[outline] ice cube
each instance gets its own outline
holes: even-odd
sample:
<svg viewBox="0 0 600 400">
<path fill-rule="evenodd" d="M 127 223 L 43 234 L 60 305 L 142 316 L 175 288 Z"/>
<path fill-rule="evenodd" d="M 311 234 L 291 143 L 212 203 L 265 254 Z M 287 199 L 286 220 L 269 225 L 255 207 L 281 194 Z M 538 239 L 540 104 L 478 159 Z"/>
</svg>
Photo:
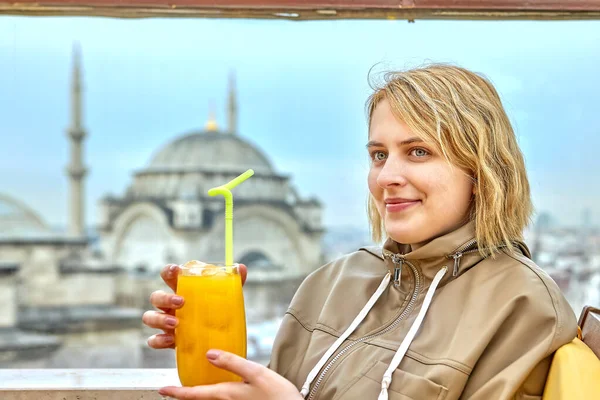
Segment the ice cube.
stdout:
<svg viewBox="0 0 600 400">
<path fill-rule="evenodd" d="M 196 268 L 203 267 L 207 265 L 206 263 L 196 260 L 192 260 L 187 262 L 183 265 L 183 267 L 188 268 Z"/>
<path fill-rule="evenodd" d="M 218 274 L 219 272 L 219 268 L 213 265 L 206 265 L 201 271 L 202 276 L 213 276 Z"/>
</svg>

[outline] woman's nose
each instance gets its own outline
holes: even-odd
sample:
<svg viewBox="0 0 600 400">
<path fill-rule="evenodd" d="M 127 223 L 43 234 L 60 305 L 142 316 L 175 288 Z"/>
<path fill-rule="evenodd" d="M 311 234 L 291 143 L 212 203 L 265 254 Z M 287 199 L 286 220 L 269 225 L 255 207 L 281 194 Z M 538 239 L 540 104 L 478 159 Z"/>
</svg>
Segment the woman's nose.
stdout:
<svg viewBox="0 0 600 400">
<path fill-rule="evenodd" d="M 404 186 L 407 184 L 407 180 L 405 176 L 406 169 L 403 162 L 395 158 L 388 158 L 385 163 L 380 172 L 377 178 L 377 182 L 379 186 L 385 189 L 386 188 L 397 186 Z"/>
</svg>

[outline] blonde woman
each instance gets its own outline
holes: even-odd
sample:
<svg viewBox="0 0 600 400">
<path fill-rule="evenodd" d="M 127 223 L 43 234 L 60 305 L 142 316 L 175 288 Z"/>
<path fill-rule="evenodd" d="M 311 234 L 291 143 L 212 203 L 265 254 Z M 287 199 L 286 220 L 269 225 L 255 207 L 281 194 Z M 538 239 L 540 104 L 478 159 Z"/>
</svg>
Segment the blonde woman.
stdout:
<svg viewBox="0 0 600 400">
<path fill-rule="evenodd" d="M 369 131 L 367 148 L 371 161 L 369 177 L 369 211 L 374 240 L 386 239 L 382 248 L 364 248 L 321 267 L 304 281 L 294 298 L 278 332 L 268 368 L 215 349 L 206 355 L 215 365 L 241 375 L 246 383 L 230 383 L 192 388 L 165 387 L 160 393 L 181 399 L 357 399 L 438 399 L 453 400 L 540 399 L 554 351 L 577 336 L 576 316 L 554 282 L 532 262 L 522 235 L 533 211 L 522 152 L 496 90 L 488 80 L 468 70 L 452 66 L 434 65 L 390 74 L 368 100 Z M 143 317 L 146 324 L 166 331 L 150 339 L 150 346 L 157 348 L 173 346 L 172 327 L 167 326 L 168 313 L 149 312 Z M 153 304 L 170 312 L 173 295 L 162 293 L 153 296 Z M 175 287 L 172 277 L 166 281 Z"/>
</svg>

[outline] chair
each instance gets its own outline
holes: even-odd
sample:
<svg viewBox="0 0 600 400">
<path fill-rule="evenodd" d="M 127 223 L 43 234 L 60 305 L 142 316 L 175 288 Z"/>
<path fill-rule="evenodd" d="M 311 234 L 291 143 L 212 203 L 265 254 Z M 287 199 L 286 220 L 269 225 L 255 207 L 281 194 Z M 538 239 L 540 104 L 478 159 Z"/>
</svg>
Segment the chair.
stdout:
<svg viewBox="0 0 600 400">
<path fill-rule="evenodd" d="M 581 339 L 594 353 L 600 359 L 600 309 L 586 305 L 581 313 L 578 324 L 581 330 Z"/>
<path fill-rule="evenodd" d="M 593 400 L 600 399 L 600 310 L 586 305 L 582 312 L 578 324 L 580 329 L 577 338 L 561 347 L 555 352 L 547 379 L 543 396 L 543 400 Z"/>
</svg>

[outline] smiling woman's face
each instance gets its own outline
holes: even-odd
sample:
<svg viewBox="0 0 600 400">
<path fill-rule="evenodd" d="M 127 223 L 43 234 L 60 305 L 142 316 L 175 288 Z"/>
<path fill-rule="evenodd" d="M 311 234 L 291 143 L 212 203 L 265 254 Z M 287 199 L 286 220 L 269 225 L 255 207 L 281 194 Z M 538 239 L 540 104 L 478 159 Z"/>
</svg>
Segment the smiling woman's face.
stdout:
<svg viewBox="0 0 600 400">
<path fill-rule="evenodd" d="M 412 245 L 413 250 L 433 239 L 454 230 L 467 222 L 473 194 L 473 182 L 467 171 L 451 165 L 447 161 L 434 145 L 425 142 L 410 130 L 408 126 L 395 118 L 387 100 L 382 100 L 375 108 L 371 118 L 368 148 L 371 164 L 368 180 L 369 188 L 378 211 L 384 223 L 386 234 L 397 242 Z"/>
</svg>

